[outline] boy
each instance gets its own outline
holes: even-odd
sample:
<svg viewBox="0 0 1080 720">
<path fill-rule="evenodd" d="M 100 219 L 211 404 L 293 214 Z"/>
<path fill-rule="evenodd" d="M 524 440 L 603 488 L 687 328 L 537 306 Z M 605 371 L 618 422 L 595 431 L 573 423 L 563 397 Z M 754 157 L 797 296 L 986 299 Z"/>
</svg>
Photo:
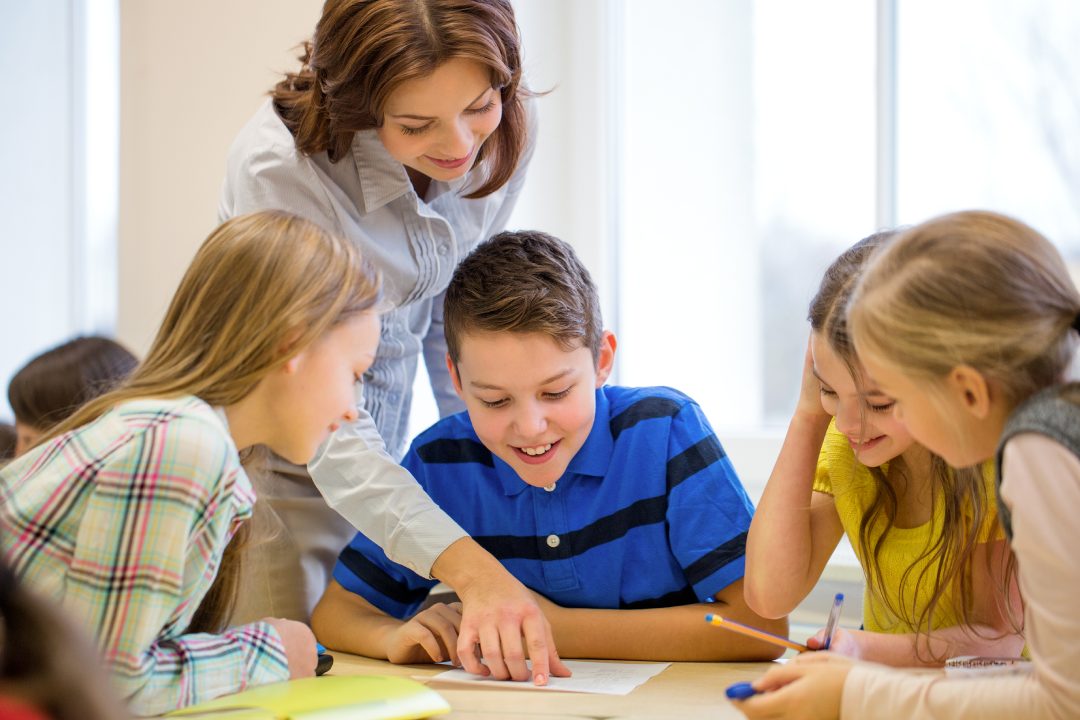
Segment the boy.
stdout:
<svg viewBox="0 0 1080 720">
<path fill-rule="evenodd" d="M 669 388 L 627 388 L 603 386 L 613 366 L 616 340 L 601 324 L 597 294 L 589 274 L 568 245 L 540 232 L 505 232 L 478 246 L 458 267 L 446 292 L 444 317 L 448 368 L 468 411 L 441 420 L 418 437 L 402 462 L 435 501 L 538 596 L 562 656 L 638 660 L 767 660 L 781 654 L 776 647 L 707 626 L 703 617 L 710 612 L 786 635 L 787 619 L 767 620 L 752 613 L 744 604 L 742 586 L 744 544 L 752 513 L 751 504 L 698 405 Z M 400 663 L 459 662 L 456 651 L 460 606 L 436 604 L 417 613 L 435 583 L 391 562 L 377 546 L 359 533 L 339 557 L 332 583 L 313 613 L 312 628 L 326 646 Z"/>
</svg>

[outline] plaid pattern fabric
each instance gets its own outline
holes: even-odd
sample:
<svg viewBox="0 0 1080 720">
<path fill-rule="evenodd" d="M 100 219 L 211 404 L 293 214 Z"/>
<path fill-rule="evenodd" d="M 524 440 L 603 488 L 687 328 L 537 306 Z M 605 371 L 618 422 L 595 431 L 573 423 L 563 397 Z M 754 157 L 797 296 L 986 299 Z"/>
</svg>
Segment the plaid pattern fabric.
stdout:
<svg viewBox="0 0 1080 720">
<path fill-rule="evenodd" d="M 0 539 L 6 560 L 27 586 L 58 601 L 68 615 L 96 636 L 101 649 L 134 713 L 157 714 L 252 686 L 289 678 L 285 650 L 275 629 L 263 622 L 230 629 L 220 635 L 184 633 L 214 579 L 224 550 L 238 523 L 250 517 L 255 496 L 222 417 L 197 397 L 168 400 L 139 400 L 120 405 L 94 422 L 43 445 L 0 470 Z"/>
</svg>

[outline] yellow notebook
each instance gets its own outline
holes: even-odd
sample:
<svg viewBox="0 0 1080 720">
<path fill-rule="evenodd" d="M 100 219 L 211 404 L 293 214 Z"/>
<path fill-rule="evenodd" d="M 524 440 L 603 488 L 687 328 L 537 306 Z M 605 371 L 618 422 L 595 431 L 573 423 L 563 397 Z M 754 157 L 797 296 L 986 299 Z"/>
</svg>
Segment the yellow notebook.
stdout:
<svg viewBox="0 0 1080 720">
<path fill-rule="evenodd" d="M 403 677 L 389 676 L 321 676 L 262 686 L 169 713 L 169 717 L 211 720 L 416 720 L 450 712 L 451 708 L 441 696 L 421 683 Z"/>
</svg>

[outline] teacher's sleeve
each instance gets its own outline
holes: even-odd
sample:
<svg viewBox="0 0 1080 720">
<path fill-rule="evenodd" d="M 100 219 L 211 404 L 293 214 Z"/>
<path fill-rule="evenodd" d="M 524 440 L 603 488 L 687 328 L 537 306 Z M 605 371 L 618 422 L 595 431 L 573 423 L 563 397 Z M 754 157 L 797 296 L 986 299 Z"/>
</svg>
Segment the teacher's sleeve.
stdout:
<svg viewBox="0 0 1080 720">
<path fill-rule="evenodd" d="M 433 299 L 429 329 L 423 340 L 423 355 L 431 386 L 437 405 L 440 418 L 449 416 L 465 410 L 465 405 L 455 391 L 446 361 L 447 347 L 444 330 L 444 291 Z"/>
<path fill-rule="evenodd" d="M 387 453 L 374 421 L 364 409 L 362 386 L 358 382 L 356 392 L 358 419 L 339 428 L 321 448 L 308 467 L 314 482 L 328 504 L 361 532 L 381 547 L 389 558 L 424 577 L 431 577 L 431 567 L 444 550 L 467 533 L 432 501 L 412 476 Z"/>
</svg>

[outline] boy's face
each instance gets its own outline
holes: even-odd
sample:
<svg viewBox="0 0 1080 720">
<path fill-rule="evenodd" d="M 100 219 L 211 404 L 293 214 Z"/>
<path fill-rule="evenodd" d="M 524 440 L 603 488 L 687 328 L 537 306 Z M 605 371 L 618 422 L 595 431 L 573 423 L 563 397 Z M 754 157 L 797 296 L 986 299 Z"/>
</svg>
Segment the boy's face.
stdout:
<svg viewBox="0 0 1080 720">
<path fill-rule="evenodd" d="M 586 346 L 566 351 L 551 337 L 543 333 L 471 332 L 462 337 L 458 364 L 447 360 L 456 390 L 466 404 L 475 432 L 488 449 L 511 466 L 524 482 L 534 487 L 548 487 L 560 478 L 591 432 L 595 414 L 595 389 L 603 385 L 610 373 L 616 345 L 614 336 L 609 332 L 604 333 L 596 362 Z"/>
</svg>

